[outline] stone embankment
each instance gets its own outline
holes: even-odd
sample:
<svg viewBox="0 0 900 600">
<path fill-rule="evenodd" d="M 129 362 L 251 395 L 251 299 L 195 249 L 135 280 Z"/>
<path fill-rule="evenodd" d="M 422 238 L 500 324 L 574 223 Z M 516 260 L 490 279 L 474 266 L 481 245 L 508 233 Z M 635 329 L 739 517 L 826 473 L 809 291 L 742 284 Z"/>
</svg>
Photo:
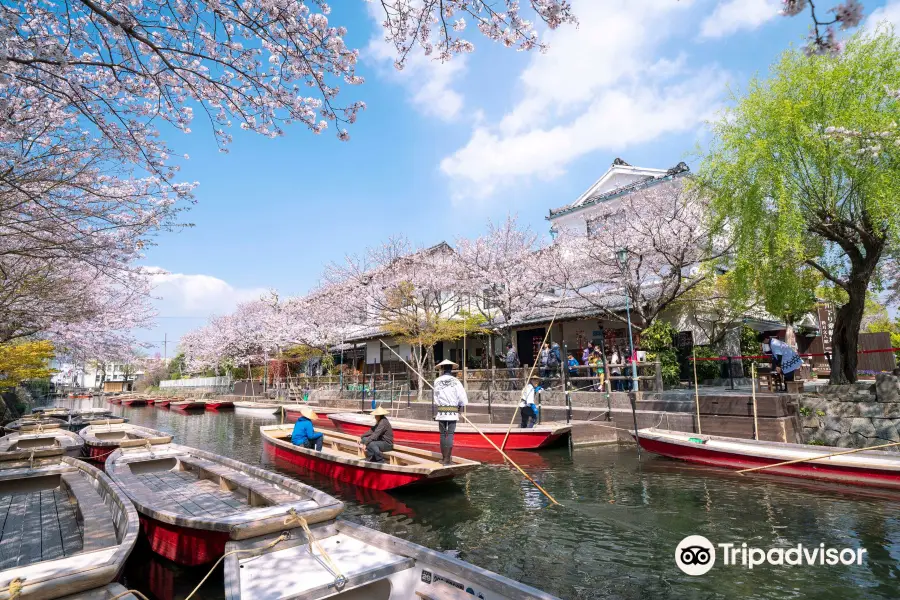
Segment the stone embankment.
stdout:
<svg viewBox="0 0 900 600">
<path fill-rule="evenodd" d="M 829 386 L 814 394 L 804 394 L 800 400 L 800 418 L 803 431 L 803 439 L 807 443 L 846 448 L 866 447 L 900 441 L 900 380 L 895 376 L 886 373 L 878 374 L 875 384 L 860 382 L 851 385 Z"/>
</svg>

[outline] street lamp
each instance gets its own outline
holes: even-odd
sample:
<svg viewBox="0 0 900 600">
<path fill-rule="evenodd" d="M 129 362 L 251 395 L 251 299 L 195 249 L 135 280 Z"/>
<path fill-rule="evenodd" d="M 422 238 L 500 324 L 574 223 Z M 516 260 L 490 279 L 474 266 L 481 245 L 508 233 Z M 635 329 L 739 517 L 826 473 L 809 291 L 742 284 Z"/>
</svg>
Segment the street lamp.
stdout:
<svg viewBox="0 0 900 600">
<path fill-rule="evenodd" d="M 627 287 L 626 285 L 624 291 L 626 307 L 626 314 L 631 355 L 632 375 L 632 385 L 631 404 L 633 417 L 635 441 L 636 440 L 639 462 L 641 458 L 640 440 L 636 418 L 636 395 L 638 378 L 636 364 L 636 355 L 634 349 L 633 339 L 630 315 L 630 305 Z M 628 251 L 625 247 L 617 251 L 617 255 L 623 274 L 623 280 L 625 273 L 625 268 L 628 256 Z"/>
<path fill-rule="evenodd" d="M 629 340 L 631 357 L 632 371 L 632 391 L 638 391 L 637 386 L 638 376 L 636 366 L 636 357 L 634 348 L 632 330 L 630 316 L 630 304 L 627 286 L 625 286 L 624 292 L 626 307 L 626 312 Z M 624 275 L 628 254 L 628 250 L 624 248 L 617 251 L 617 256 L 621 266 Z"/>
</svg>

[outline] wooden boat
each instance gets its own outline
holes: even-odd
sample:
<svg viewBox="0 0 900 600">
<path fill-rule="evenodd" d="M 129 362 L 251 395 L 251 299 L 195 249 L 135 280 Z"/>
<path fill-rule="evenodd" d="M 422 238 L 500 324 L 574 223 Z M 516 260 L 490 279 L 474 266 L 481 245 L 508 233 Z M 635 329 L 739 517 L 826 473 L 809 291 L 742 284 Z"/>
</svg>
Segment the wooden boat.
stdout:
<svg viewBox="0 0 900 600">
<path fill-rule="evenodd" d="M 233 403 L 236 412 L 240 414 L 245 414 L 257 416 L 261 416 L 274 417 L 278 414 L 280 414 L 281 404 L 260 402 L 242 401 L 237 401 Z"/>
<path fill-rule="evenodd" d="M 122 405 L 127 406 L 144 406 L 147 404 L 147 400 L 144 398 L 135 397 L 126 398 L 122 399 Z"/>
<path fill-rule="evenodd" d="M 294 529 L 288 533 L 290 539 L 281 539 L 277 533 L 249 540 L 229 542 L 225 552 L 241 551 L 225 557 L 225 596 L 227 600 L 313 600 L 323 598 L 354 600 L 458 600 L 481 598 L 493 600 L 560 600 L 551 595 L 445 554 L 342 519 L 310 525 L 310 532 L 316 543 L 311 543 L 304 530 Z"/>
<path fill-rule="evenodd" d="M 641 447 L 652 453 L 693 463 L 733 469 L 745 469 L 838 452 L 843 449 L 797 444 L 762 441 L 661 430 L 650 428 L 638 431 Z M 765 474 L 814 479 L 858 486 L 875 487 L 900 490 L 900 453 L 872 450 L 867 450 L 845 455 L 829 457 L 766 469 L 760 472 Z"/>
<path fill-rule="evenodd" d="M 112 583 L 105 586 L 93 589 L 85 592 L 65 596 L 59 600 L 137 600 L 137 597 L 131 593 L 122 585 L 118 583 Z"/>
<path fill-rule="evenodd" d="M 109 421 L 95 421 L 78 432 L 84 441 L 87 459 L 99 462 L 105 462 L 106 458 L 116 449 L 120 447 L 128 447 L 165 444 L 172 441 L 172 436 L 162 432 L 152 429 L 120 422 L 116 423 Z"/>
<path fill-rule="evenodd" d="M 302 517 L 310 524 L 332 519 L 343 510 L 343 504 L 335 498 L 292 479 L 218 455 L 175 444 L 150 447 L 120 448 L 107 458 L 106 471 L 120 486 L 134 503 L 140 515 L 143 530 L 154 552 L 183 565 L 192 566 L 207 563 L 221 556 L 228 541 L 249 538 L 300 526 L 297 516 Z"/>
<path fill-rule="evenodd" d="M 307 406 L 315 412 L 316 416 L 317 424 L 321 426 L 335 428 L 338 426 L 329 418 L 333 414 L 347 414 L 352 412 L 347 409 L 324 407 L 302 404 L 287 404 L 281 405 L 284 415 L 284 421 L 294 423 L 300 416 L 300 408 Z"/>
<path fill-rule="evenodd" d="M 511 428 L 504 449 L 517 450 L 535 450 L 553 445 L 568 435 L 572 427 L 562 424 L 545 424 L 526 429 Z M 395 442 L 419 444 L 440 445 L 438 422 L 388 417 L 392 426 Z M 341 431 L 358 437 L 370 429 L 375 423 L 375 418 L 368 415 L 348 413 L 340 413 L 328 415 Z M 492 448 L 491 444 L 481 436 L 473 426 L 463 423 L 458 423 L 454 438 L 454 446 L 465 448 Z M 503 444 L 508 429 L 506 425 L 483 425 L 479 424 L 477 428 L 499 447 Z"/>
<path fill-rule="evenodd" d="M 172 401 L 169 405 L 170 408 L 173 409 L 185 411 L 190 410 L 205 410 L 206 406 L 203 401 L 181 400 L 177 401 Z"/>
<path fill-rule="evenodd" d="M 80 436 L 66 429 L 59 427 L 25 427 L 20 430 L 0 438 L 0 452 L 23 451 L 30 451 L 38 449 L 61 449 L 67 456 L 79 457 L 83 454 L 84 441 Z"/>
<path fill-rule="evenodd" d="M 453 465 L 445 466 L 440 463 L 441 455 L 430 451 L 403 446 L 395 446 L 393 451 L 384 453 L 387 463 L 373 463 L 366 460 L 356 436 L 335 432 L 322 432 L 324 436 L 322 452 L 295 445 L 289 441 L 294 424 L 284 424 L 260 427 L 264 442 L 275 456 L 297 465 L 355 485 L 380 490 L 385 490 L 446 480 L 470 471 L 478 467 L 481 463 L 458 457 L 453 457 Z"/>
<path fill-rule="evenodd" d="M 227 400 L 221 400 L 211 399 L 203 401 L 207 410 L 212 410 L 216 411 L 221 410 L 226 410 L 233 409 L 234 405 L 233 401 Z"/>
<path fill-rule="evenodd" d="M 6 424 L 4 427 L 7 432 L 13 432 L 21 430 L 23 428 L 29 428 L 33 427 L 46 429 L 53 428 L 65 427 L 67 422 L 57 418 L 49 417 L 24 417 Z"/>
<path fill-rule="evenodd" d="M 15 579 L 22 585 L 19 597 L 25 600 L 46 600 L 78 594 L 77 598 L 104 598 L 90 595 L 90 591 L 113 582 L 120 572 L 137 539 L 139 528 L 138 514 L 118 486 L 103 473 L 86 463 L 66 456 L 59 449 L 30 452 L 11 452 L 0 457 L 0 512 L 4 521 L 0 557 L 0 597 L 9 598 L 8 588 Z"/>
<path fill-rule="evenodd" d="M 104 408 L 89 408 L 85 409 L 80 409 L 72 412 L 72 417 L 80 417 L 87 420 L 102 418 L 110 415 L 111 413 L 110 409 Z"/>
<path fill-rule="evenodd" d="M 171 404 L 172 400 L 168 398 L 157 398 L 155 401 L 155 405 L 158 407 L 168 408 Z"/>
<path fill-rule="evenodd" d="M 67 420 L 72 413 L 69 408 L 61 407 L 40 407 L 32 409 L 32 415 L 44 417 L 52 417 Z"/>
<path fill-rule="evenodd" d="M 74 418 L 70 421 L 68 426 L 70 430 L 76 431 L 93 424 L 101 424 L 106 425 L 113 424 L 128 423 L 129 419 L 125 417 L 109 415 L 104 417 L 86 418 Z"/>
<path fill-rule="evenodd" d="M 120 405 L 121 405 L 123 401 L 123 397 L 114 396 L 109 398 L 109 402 L 113 404 Z"/>
</svg>

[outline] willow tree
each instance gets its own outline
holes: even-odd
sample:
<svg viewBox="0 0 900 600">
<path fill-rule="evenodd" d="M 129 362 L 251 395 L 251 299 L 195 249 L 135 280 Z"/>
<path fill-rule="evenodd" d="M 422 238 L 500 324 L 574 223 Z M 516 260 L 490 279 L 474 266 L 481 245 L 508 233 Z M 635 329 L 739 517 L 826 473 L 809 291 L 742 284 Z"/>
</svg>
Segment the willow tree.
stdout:
<svg viewBox="0 0 900 600">
<path fill-rule="evenodd" d="M 718 230 L 734 238 L 733 266 L 736 279 L 761 297 L 770 313 L 784 316 L 797 305 L 797 298 L 810 297 L 819 282 L 833 289 L 840 300 L 833 329 L 832 383 L 856 381 L 858 337 L 868 288 L 879 281 L 879 263 L 898 241 L 900 201 L 900 107 L 895 90 L 900 89 L 900 42 L 891 29 L 883 27 L 871 34 L 854 36 L 841 54 L 809 54 L 796 50 L 785 52 L 767 80 L 754 79 L 743 96 L 734 96 L 722 119 L 714 124 L 712 145 L 700 168 L 700 181 L 712 194 L 711 211 Z"/>
</svg>

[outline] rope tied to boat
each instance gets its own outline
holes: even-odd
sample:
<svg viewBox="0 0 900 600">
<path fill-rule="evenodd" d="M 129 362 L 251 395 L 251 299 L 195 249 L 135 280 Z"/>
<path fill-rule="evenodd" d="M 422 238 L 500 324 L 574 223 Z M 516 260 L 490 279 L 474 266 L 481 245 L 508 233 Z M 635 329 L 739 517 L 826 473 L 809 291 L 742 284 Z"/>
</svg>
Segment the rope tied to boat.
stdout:
<svg viewBox="0 0 900 600">
<path fill-rule="evenodd" d="M 21 594 L 24 586 L 24 580 L 18 577 L 12 579 L 6 588 L 9 592 L 9 600 L 14 600 L 18 598 Z"/>
<path fill-rule="evenodd" d="M 334 585 L 339 592 L 346 584 L 348 580 L 332 557 L 327 552 L 313 535 L 309 526 L 305 518 L 299 515 L 294 508 L 290 508 L 288 518 L 284 524 L 289 524 L 291 519 L 297 520 L 307 537 L 310 555 L 314 556 L 313 550 L 314 546 L 319 552 L 326 564 L 326 568 L 331 571 L 335 578 Z"/>
</svg>

